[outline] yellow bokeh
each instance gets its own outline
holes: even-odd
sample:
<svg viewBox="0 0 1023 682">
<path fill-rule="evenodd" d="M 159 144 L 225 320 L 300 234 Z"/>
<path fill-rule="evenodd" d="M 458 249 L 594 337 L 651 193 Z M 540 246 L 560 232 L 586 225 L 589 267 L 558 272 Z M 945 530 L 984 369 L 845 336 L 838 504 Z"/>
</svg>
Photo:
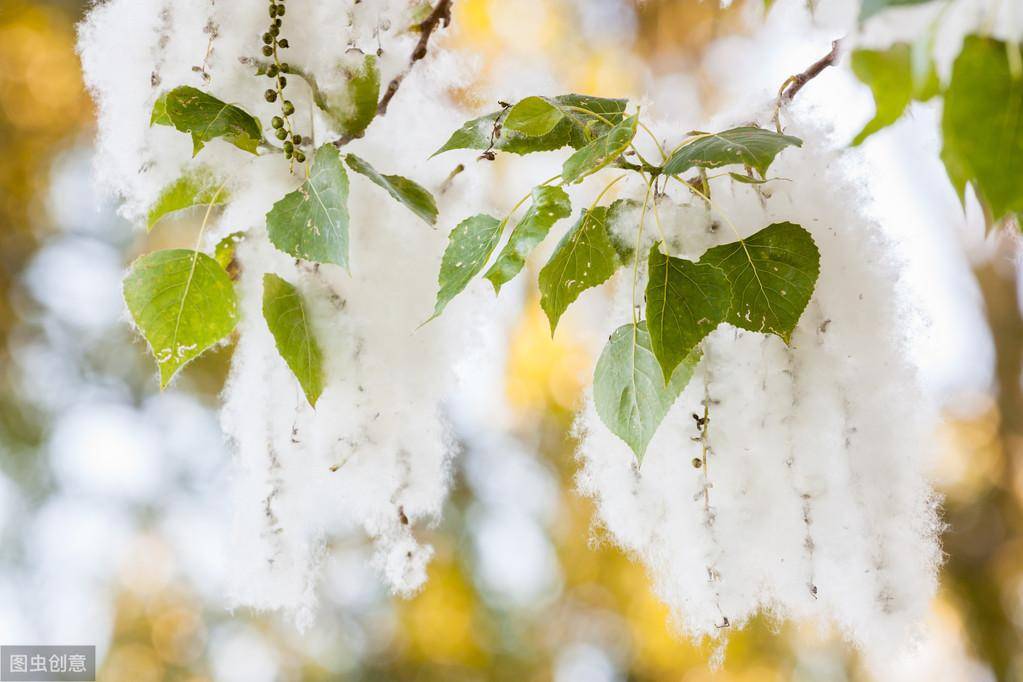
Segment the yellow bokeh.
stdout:
<svg viewBox="0 0 1023 682">
<path fill-rule="evenodd" d="M 486 664 L 487 657 L 477 638 L 478 633 L 475 622 L 475 594 L 464 576 L 450 560 L 438 556 L 430 565 L 428 580 L 420 593 L 400 606 L 403 625 L 403 636 L 407 643 L 409 655 L 415 659 L 438 664 L 454 664 L 472 667 L 480 667 Z"/>
</svg>

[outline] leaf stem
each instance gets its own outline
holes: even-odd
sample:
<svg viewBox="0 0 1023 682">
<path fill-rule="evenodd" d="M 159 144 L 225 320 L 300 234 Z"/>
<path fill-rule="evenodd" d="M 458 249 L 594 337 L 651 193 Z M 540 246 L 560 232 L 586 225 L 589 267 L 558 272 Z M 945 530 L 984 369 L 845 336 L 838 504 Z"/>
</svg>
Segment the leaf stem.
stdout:
<svg viewBox="0 0 1023 682">
<path fill-rule="evenodd" d="M 610 182 L 603 189 L 598 195 L 591 205 L 588 211 L 592 212 L 596 206 L 606 193 L 616 184 L 627 176 L 623 174 Z"/>
<path fill-rule="evenodd" d="M 638 326 L 639 321 L 637 313 L 636 294 L 638 283 L 638 275 L 639 263 L 641 256 L 640 252 L 647 208 L 652 188 L 653 178 L 647 179 L 646 191 L 642 208 L 640 222 L 637 232 L 636 245 L 634 251 L 634 260 L 632 278 L 632 288 L 630 301 L 632 310 L 633 325 Z"/>
<path fill-rule="evenodd" d="M 212 196 L 208 205 L 197 237 L 195 249 L 196 254 L 198 253 L 201 245 L 202 237 L 206 228 L 213 209 L 228 181 L 226 180 L 219 185 Z M 197 258 L 197 254 L 194 258 Z"/>
</svg>

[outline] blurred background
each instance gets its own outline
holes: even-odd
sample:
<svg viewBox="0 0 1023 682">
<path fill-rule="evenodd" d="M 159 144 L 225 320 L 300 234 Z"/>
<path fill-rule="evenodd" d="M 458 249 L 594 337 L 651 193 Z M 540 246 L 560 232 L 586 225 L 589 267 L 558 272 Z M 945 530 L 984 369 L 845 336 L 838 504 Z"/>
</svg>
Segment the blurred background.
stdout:
<svg viewBox="0 0 1023 682">
<path fill-rule="evenodd" d="M 459 426 L 457 403 L 451 411 L 463 447 L 442 524 L 428 532 L 437 551 L 424 592 L 409 600 L 392 599 L 368 565 L 369 549 L 355 539 L 330 546 L 316 625 L 302 634 L 282 616 L 225 610 L 223 540 L 230 513 L 222 491 L 230 460 L 215 413 L 231 350 L 206 354 L 161 395 L 145 347 L 129 328 L 120 295 L 121 274 L 133 258 L 195 229 L 186 223 L 148 237 L 119 219 L 91 183 L 92 109 L 80 79 L 74 31 L 87 3 L 71 0 L 0 0 L 0 467 L 0 641 L 7 643 L 96 643 L 103 681 L 438 680 L 549 680 L 561 682 L 632 680 L 868 680 L 855 653 L 833 633 L 763 620 L 729 636 L 723 669 L 708 667 L 715 645 L 684 642 L 672 634 L 665 609 L 650 592 L 644 571 L 591 529 L 592 505 L 574 493 L 571 423 L 595 357 L 592 343 L 568 328 L 552 341 L 536 302 L 527 304 L 515 324 L 503 382 L 515 417 L 509 430 L 483 434 Z M 946 404 L 936 481 L 945 497 L 947 559 L 926 642 L 898 680 L 1023 680 L 1023 546 L 1020 530 L 1023 489 L 1023 396 L 1020 389 L 1023 331 L 1016 238 L 988 234 L 960 210 L 937 161 L 936 112 L 923 108 L 864 146 L 864 165 L 886 170 L 873 175 L 877 211 L 900 218 L 911 278 L 932 318 L 918 346 L 924 380 Z M 713 106 L 719 86 L 708 45 L 744 30 L 742 2 L 726 9 L 698 0 L 527 0 L 528 8 L 499 0 L 458 0 L 453 40 L 484 55 L 484 65 L 542 53 L 574 89 L 600 95 L 643 93 L 654 84 Z M 835 133 L 850 137 L 872 113 L 869 92 L 837 69 L 819 85 L 822 97 L 844 92 Z M 824 53 L 828 43 L 779 40 L 794 73 Z"/>
</svg>

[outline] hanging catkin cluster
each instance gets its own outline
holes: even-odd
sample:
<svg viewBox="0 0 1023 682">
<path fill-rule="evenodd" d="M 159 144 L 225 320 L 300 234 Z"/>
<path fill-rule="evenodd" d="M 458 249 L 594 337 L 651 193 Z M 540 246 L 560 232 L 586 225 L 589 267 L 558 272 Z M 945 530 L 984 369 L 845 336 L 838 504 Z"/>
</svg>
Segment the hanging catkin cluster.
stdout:
<svg viewBox="0 0 1023 682">
<path fill-rule="evenodd" d="M 444 233 L 431 229 L 360 176 L 352 175 L 350 274 L 339 267 L 300 262 L 273 248 L 266 237 L 265 216 L 278 199 L 305 179 L 300 165 L 293 175 L 280 155 L 249 156 L 218 140 L 204 148 L 200 162 L 228 180 L 229 206 L 207 229 L 203 249 L 235 230 L 247 233 L 237 250 L 240 321 L 223 410 L 223 425 L 237 452 L 234 482 L 234 585 L 238 602 L 259 607 L 292 609 L 304 619 L 313 600 L 317 564 L 332 533 L 362 528 L 375 540 L 380 568 L 393 589 L 404 594 L 420 586 L 432 550 L 415 542 L 412 531 L 417 522 L 437 519 L 445 495 L 451 446 L 439 409 L 450 384 L 451 358 L 460 344 L 458 315 L 414 331 L 430 312 Z M 86 80 L 98 104 L 97 174 L 103 187 L 122 198 L 124 215 L 140 223 L 163 187 L 197 165 L 189 138 L 166 126 L 149 126 L 152 108 L 160 93 L 183 84 L 206 90 L 267 122 L 282 114 L 282 98 L 269 96 L 267 79 L 256 75 L 269 20 L 266 0 L 112 0 L 95 6 L 81 28 L 80 47 Z M 278 39 L 288 40 L 284 58 L 315 78 L 325 96 L 343 96 L 346 75 L 361 65 L 364 54 L 379 54 L 383 84 L 406 67 L 418 35 L 408 31 L 415 3 L 289 0 Z M 440 197 L 441 215 L 474 187 L 471 179 L 441 195 L 438 191 L 449 168 L 424 166 L 437 130 L 453 118 L 439 94 L 456 81 L 459 67 L 442 55 L 410 72 L 388 111 L 351 150 L 414 177 Z M 276 349 L 261 312 L 263 272 L 274 272 L 296 285 L 309 305 L 311 321 L 324 350 L 325 388 L 314 411 Z M 311 104 L 308 86 L 293 76 L 284 95 L 296 108 L 283 122 L 297 134 L 311 136 L 313 148 L 339 136 Z"/>
<path fill-rule="evenodd" d="M 905 644 L 924 615 L 935 590 L 940 526 L 933 493 L 924 477 L 935 414 L 917 392 L 915 372 L 906 355 L 897 290 L 898 267 L 877 226 L 862 216 L 863 197 L 847 179 L 840 154 L 827 148 L 821 131 L 799 120 L 785 130 L 805 140 L 800 152 L 779 159 L 770 174 L 789 180 L 770 182 L 764 192 L 726 178 L 712 182 L 715 210 L 709 211 L 699 199 L 669 195 L 657 202 L 664 230 L 678 252 L 695 260 L 709 247 L 735 238 L 730 222 L 744 238 L 765 224 L 792 221 L 809 229 L 820 251 L 820 275 L 814 295 L 787 347 L 779 338 L 723 326 L 704 340 L 702 364 L 650 443 L 641 467 L 628 447 L 602 424 L 590 401 L 578 421 L 581 490 L 597 501 L 599 521 L 614 541 L 642 561 L 677 624 L 691 636 L 719 636 L 762 612 L 774 618 L 810 618 L 838 626 L 850 640 L 873 652 L 888 652 Z M 613 320 L 629 315 L 630 273 L 619 273 Z"/>
</svg>

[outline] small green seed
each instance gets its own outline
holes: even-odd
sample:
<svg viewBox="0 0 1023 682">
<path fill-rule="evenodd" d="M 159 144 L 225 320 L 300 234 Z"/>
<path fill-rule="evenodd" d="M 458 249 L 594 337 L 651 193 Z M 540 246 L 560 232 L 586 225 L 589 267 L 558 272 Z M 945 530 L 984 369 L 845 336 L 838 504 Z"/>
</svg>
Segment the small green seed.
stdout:
<svg viewBox="0 0 1023 682">
<path fill-rule="evenodd" d="M 269 15 L 272 19 L 273 18 L 277 16 L 278 9 L 277 5 L 273 4 L 269 4 Z"/>
<path fill-rule="evenodd" d="M 302 142 L 302 136 L 299 134 L 295 134 L 292 136 L 292 140 L 295 145 L 300 145 Z"/>
<path fill-rule="evenodd" d="M 283 38 L 278 41 L 278 46 L 283 49 L 287 49 L 289 46 L 288 40 L 285 38 Z"/>
<path fill-rule="evenodd" d="M 285 7 L 282 3 L 281 5 L 277 5 L 277 9 L 276 10 L 277 16 L 281 16 L 285 15 Z"/>
<path fill-rule="evenodd" d="M 285 151 L 285 152 L 289 154 L 294 152 L 294 145 L 289 141 L 288 141 L 284 143 L 283 147 Z"/>
<path fill-rule="evenodd" d="M 282 25 L 282 20 L 279 18 L 275 20 L 274 25 L 279 29 Z"/>
<path fill-rule="evenodd" d="M 282 107 L 282 110 L 285 116 L 289 116 L 295 112 L 295 108 L 292 102 L 288 100 L 284 100 Z"/>
<path fill-rule="evenodd" d="M 278 139 L 284 141 L 288 136 L 287 131 L 282 128 L 277 129 L 275 134 Z"/>
<path fill-rule="evenodd" d="M 279 129 L 283 127 L 284 123 L 282 118 L 278 116 L 274 116 L 271 121 L 272 127 L 275 129 Z"/>
<path fill-rule="evenodd" d="M 295 160 L 300 163 L 304 163 L 306 161 L 306 157 L 304 153 L 300 151 L 296 151 L 298 152 L 295 152 Z"/>
<path fill-rule="evenodd" d="M 277 98 L 277 92 L 271 89 L 265 90 L 264 96 L 267 102 L 275 102 Z"/>
<path fill-rule="evenodd" d="M 280 29 L 278 25 L 274 24 L 269 27 L 269 32 L 272 36 L 276 37 L 279 33 Z"/>
<path fill-rule="evenodd" d="M 283 73 L 288 74 L 286 73 L 291 73 L 289 64 L 285 62 L 284 62 L 280 64 L 280 72 Z"/>
<path fill-rule="evenodd" d="M 273 35 L 268 32 L 263 34 L 262 39 L 264 43 L 268 45 L 272 43 L 273 41 Z"/>
<path fill-rule="evenodd" d="M 287 84 L 287 80 L 284 76 L 280 76 L 278 79 L 278 83 L 280 88 L 283 89 L 285 88 Z"/>
<path fill-rule="evenodd" d="M 266 74 L 267 76 L 272 78 L 277 76 L 279 72 L 278 66 L 276 64 L 272 64 L 268 66 Z"/>
<path fill-rule="evenodd" d="M 273 55 L 273 49 L 272 47 L 268 45 L 264 45 L 262 49 L 262 54 L 267 57 L 269 57 Z"/>
</svg>

